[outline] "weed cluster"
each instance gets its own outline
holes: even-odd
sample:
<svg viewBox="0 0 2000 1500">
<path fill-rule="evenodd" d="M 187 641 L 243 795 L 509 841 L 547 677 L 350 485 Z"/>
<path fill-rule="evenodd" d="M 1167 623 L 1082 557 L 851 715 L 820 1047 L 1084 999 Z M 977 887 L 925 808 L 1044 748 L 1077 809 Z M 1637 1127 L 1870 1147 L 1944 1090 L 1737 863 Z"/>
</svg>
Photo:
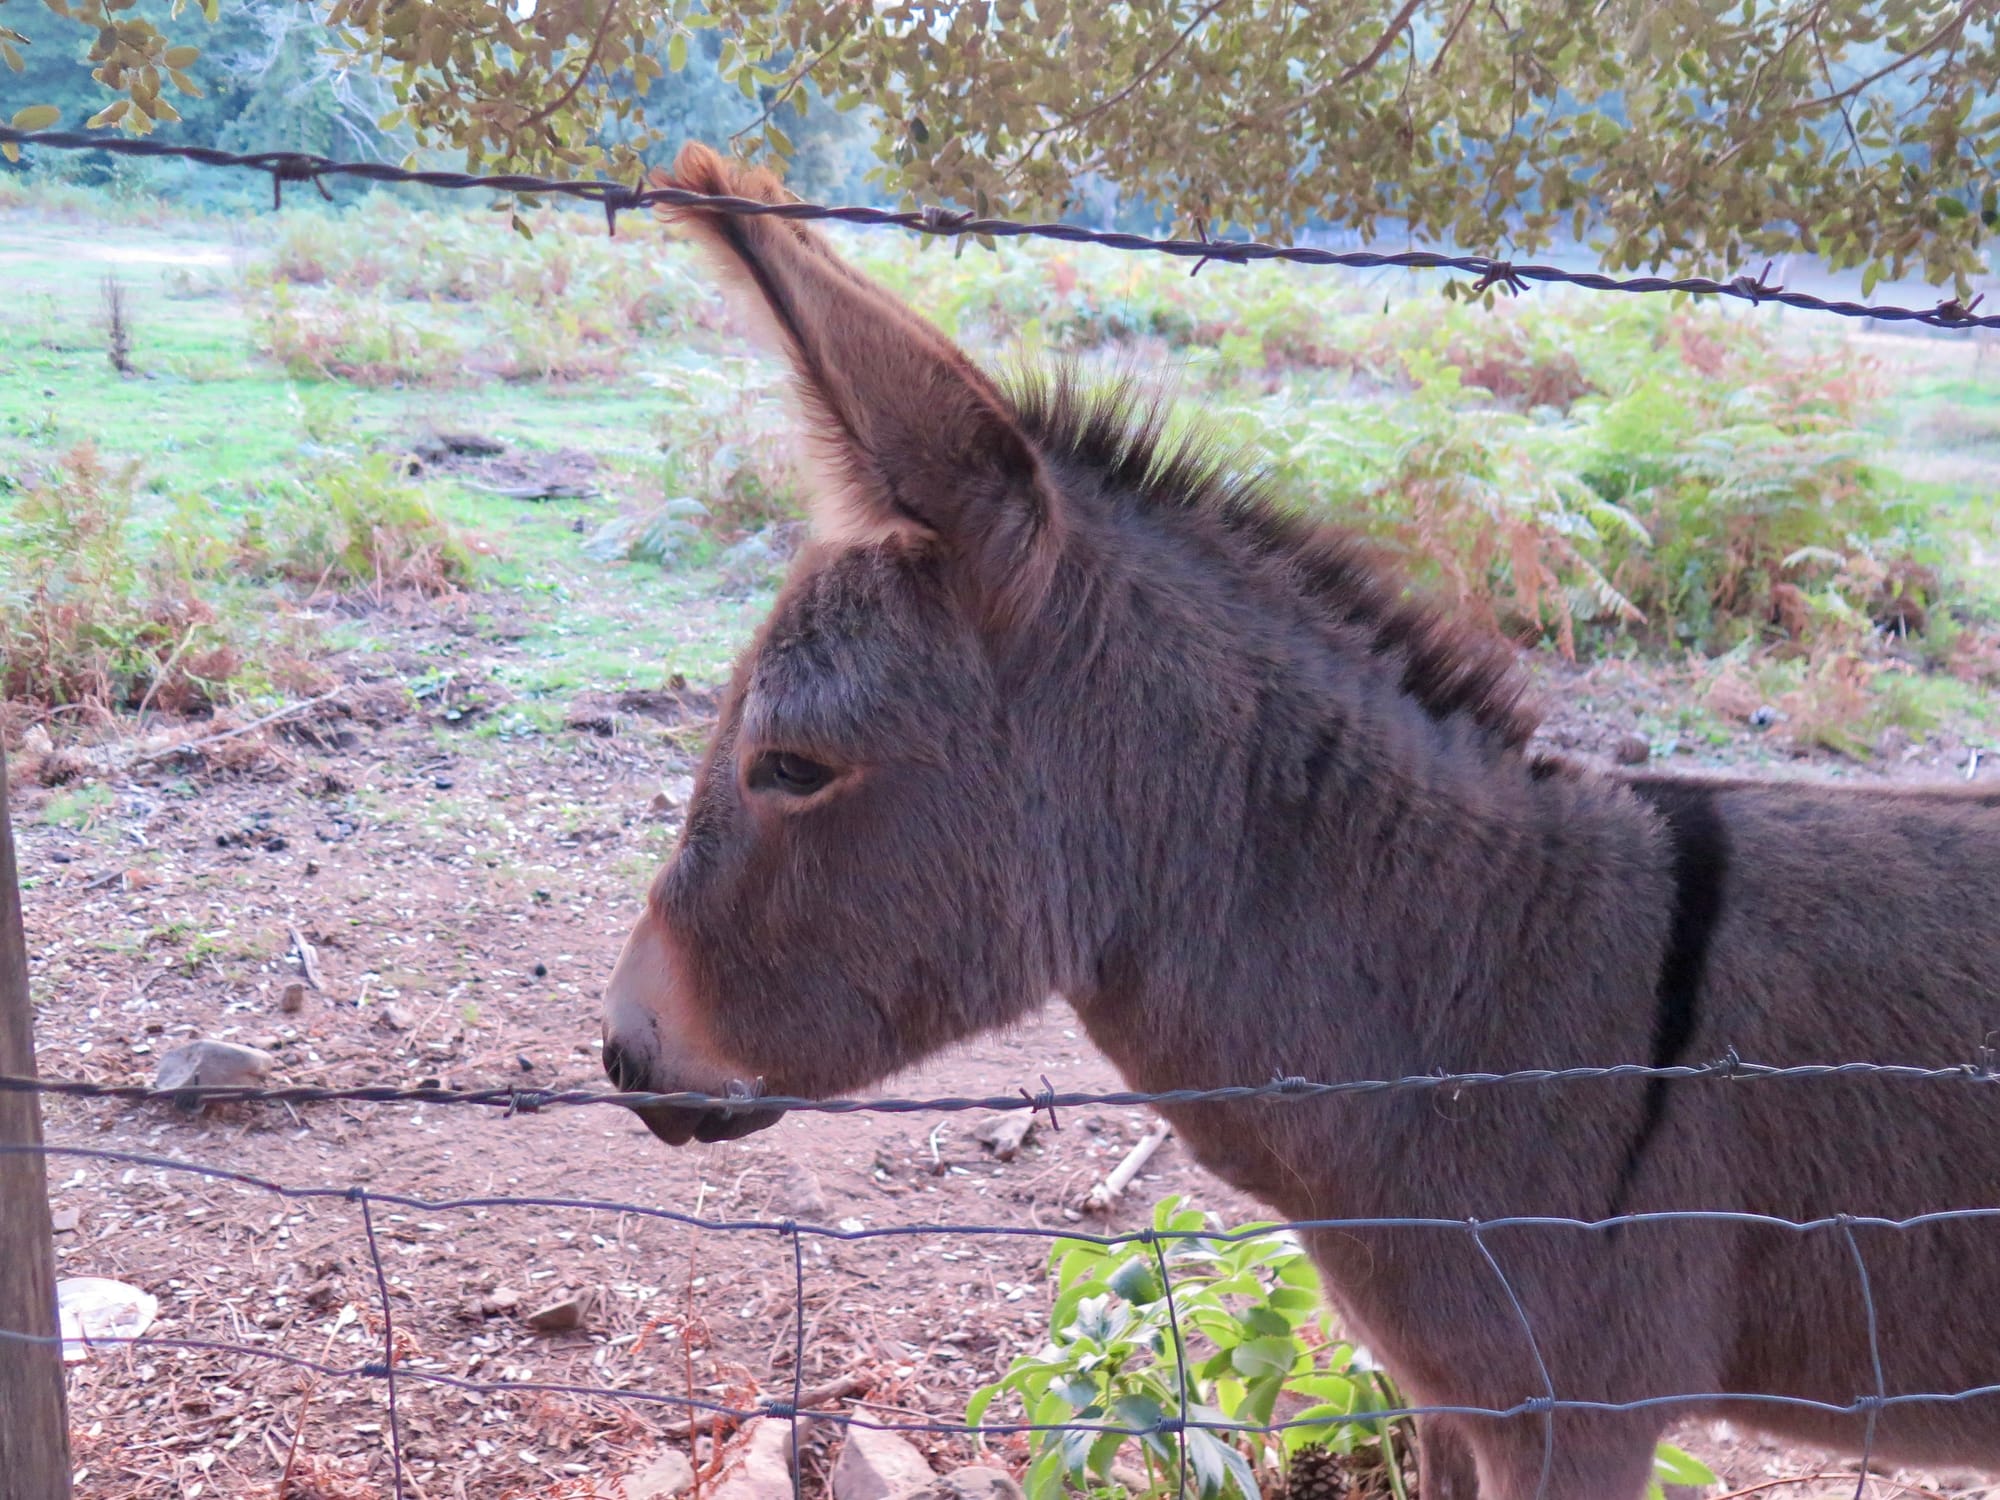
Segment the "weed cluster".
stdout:
<svg viewBox="0 0 2000 1500">
<path fill-rule="evenodd" d="M 220 562 L 212 528 L 189 507 L 178 507 L 161 540 L 147 546 L 137 538 L 135 466 L 112 467 L 85 443 L 50 464 L 0 484 L 0 549 L 9 560 L 0 577 L 0 696 L 47 710 L 78 708 L 100 712 L 149 706 L 182 713 L 208 708 L 225 692 L 244 664 L 235 633 L 204 594 Z"/>
<path fill-rule="evenodd" d="M 379 605 L 395 593 L 434 595 L 456 591 L 471 579 L 480 545 L 441 518 L 427 490 L 402 479 L 387 456 L 322 462 L 262 498 L 262 504 L 235 529 L 198 494 L 143 495 L 134 463 L 114 467 L 88 443 L 0 482 L 0 605 L 0 698 L 43 711 L 205 713 L 243 692 L 311 677 L 298 653 L 306 644 L 287 638 L 268 596 L 248 597 L 245 581 L 262 576 L 304 585 L 311 599 L 341 598 Z"/>
<path fill-rule="evenodd" d="M 442 517 L 428 488 L 405 479 L 390 455 L 375 453 L 337 461 L 321 460 L 265 496 L 266 504 L 246 518 L 237 542 L 243 561 L 252 572 L 305 585 L 310 599 L 364 599 L 377 606 L 395 592 L 434 596 L 457 592 L 471 581 L 481 543 Z"/>
</svg>

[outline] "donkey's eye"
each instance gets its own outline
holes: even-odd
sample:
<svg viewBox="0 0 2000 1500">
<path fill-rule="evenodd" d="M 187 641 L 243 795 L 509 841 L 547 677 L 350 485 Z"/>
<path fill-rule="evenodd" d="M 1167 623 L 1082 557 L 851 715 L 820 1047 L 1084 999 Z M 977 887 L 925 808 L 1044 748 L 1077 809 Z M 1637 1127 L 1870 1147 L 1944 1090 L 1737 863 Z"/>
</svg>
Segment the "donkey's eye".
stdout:
<svg viewBox="0 0 2000 1500">
<path fill-rule="evenodd" d="M 811 795 L 826 786 L 835 776 L 831 768 L 793 753 L 772 751 L 761 754 L 752 765 L 747 782 L 753 790 L 769 790 L 800 797 Z"/>
</svg>

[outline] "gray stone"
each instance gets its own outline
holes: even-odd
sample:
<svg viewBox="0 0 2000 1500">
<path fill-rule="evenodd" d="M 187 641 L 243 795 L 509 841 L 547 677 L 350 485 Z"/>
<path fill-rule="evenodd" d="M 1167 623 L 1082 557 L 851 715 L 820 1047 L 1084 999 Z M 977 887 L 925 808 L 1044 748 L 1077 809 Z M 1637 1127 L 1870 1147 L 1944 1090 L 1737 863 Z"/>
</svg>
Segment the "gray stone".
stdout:
<svg viewBox="0 0 2000 1500">
<path fill-rule="evenodd" d="M 688 1456 L 680 1451 L 669 1449 L 659 1453 L 643 1468 L 626 1477 L 623 1483 L 624 1500 L 671 1500 L 693 1487 L 695 1480 L 694 1468 Z"/>
<path fill-rule="evenodd" d="M 1036 1118 L 1032 1111 L 1023 1110 L 994 1116 L 978 1125 L 973 1132 L 973 1137 L 988 1149 L 1001 1161 L 1011 1161 L 1034 1130 Z"/>
<path fill-rule="evenodd" d="M 523 1322 L 531 1330 L 541 1333 L 559 1333 L 576 1331 L 584 1326 L 589 1298 L 581 1295 L 563 1297 L 546 1305 L 527 1315 Z"/>
<path fill-rule="evenodd" d="M 936 1480 L 930 1492 L 934 1500 L 1023 1500 L 1023 1491 L 1013 1478 L 1003 1470 L 988 1466 L 969 1466 L 955 1471 Z"/>
<path fill-rule="evenodd" d="M 191 1087 L 244 1087 L 262 1083 L 277 1062 L 270 1053 L 258 1048 L 211 1040 L 198 1040 L 172 1049 L 160 1058 L 154 1085 L 157 1090 L 168 1091 Z"/>
<path fill-rule="evenodd" d="M 834 1500 L 913 1500 L 930 1492 L 937 1479 L 924 1456 L 911 1444 L 895 1434 L 851 1426 L 830 1478 Z"/>
<path fill-rule="evenodd" d="M 710 1500 L 793 1500 L 790 1422 L 781 1419 L 759 1418 L 745 1425 L 747 1440 L 740 1457 L 713 1489 L 704 1489 Z"/>
<path fill-rule="evenodd" d="M 775 1173 L 774 1204 L 779 1207 L 785 1216 L 810 1222 L 824 1222 L 830 1211 L 828 1202 L 813 1172 L 802 1162 L 783 1163 Z"/>
</svg>

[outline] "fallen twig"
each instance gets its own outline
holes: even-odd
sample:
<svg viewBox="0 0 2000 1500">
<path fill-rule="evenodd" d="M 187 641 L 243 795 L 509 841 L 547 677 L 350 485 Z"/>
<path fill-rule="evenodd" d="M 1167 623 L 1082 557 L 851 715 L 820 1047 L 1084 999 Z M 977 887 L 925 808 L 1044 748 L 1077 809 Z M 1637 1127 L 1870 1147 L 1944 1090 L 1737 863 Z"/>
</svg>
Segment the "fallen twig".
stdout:
<svg viewBox="0 0 2000 1500">
<path fill-rule="evenodd" d="M 1092 1187 L 1081 1206 L 1085 1211 L 1100 1213 L 1107 1211 L 1171 1132 L 1172 1126 L 1162 1118 L 1137 1142 L 1113 1171 L 1101 1182 Z"/>
<path fill-rule="evenodd" d="M 325 988 L 316 964 L 316 951 L 296 926 L 289 926 L 288 931 L 304 977 L 308 985 L 315 990 L 324 992 Z"/>
<path fill-rule="evenodd" d="M 328 702 L 344 693 L 348 685 L 343 684 L 326 693 L 282 708 L 248 723 L 140 755 L 128 764 L 136 766 L 203 749 L 210 745 L 250 733 Z"/>
</svg>

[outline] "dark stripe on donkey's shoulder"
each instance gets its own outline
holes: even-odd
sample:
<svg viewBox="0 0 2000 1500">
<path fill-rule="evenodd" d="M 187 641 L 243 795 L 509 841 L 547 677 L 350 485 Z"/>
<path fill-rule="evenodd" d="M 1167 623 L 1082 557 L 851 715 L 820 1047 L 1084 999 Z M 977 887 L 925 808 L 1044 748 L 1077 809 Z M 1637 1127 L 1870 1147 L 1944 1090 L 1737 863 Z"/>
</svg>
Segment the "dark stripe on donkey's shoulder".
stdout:
<svg viewBox="0 0 2000 1500">
<path fill-rule="evenodd" d="M 1712 787 L 1656 779 L 1634 779 L 1629 788 L 1662 817 L 1672 858 L 1672 904 L 1668 935 L 1655 989 L 1655 1023 L 1650 1065 L 1659 1069 L 1684 1063 L 1697 1029 L 1711 943 L 1722 909 L 1730 855 L 1728 839 Z M 1668 1079 L 1648 1079 L 1640 1124 L 1623 1161 L 1609 1208 L 1612 1217 L 1624 1213 L 1645 1157 L 1664 1122 L 1670 1086 Z"/>
</svg>

